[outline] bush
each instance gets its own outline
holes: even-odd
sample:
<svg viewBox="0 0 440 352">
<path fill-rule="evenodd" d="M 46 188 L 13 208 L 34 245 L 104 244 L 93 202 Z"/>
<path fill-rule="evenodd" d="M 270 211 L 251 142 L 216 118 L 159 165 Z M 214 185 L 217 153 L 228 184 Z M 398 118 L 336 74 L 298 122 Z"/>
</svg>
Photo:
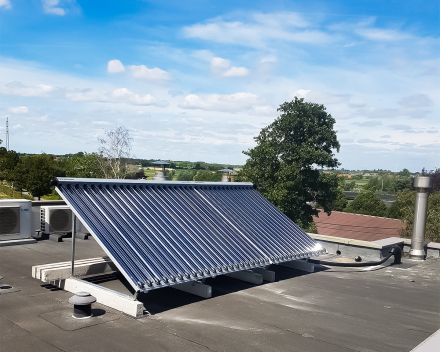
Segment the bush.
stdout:
<svg viewBox="0 0 440 352">
<path fill-rule="evenodd" d="M 193 181 L 194 177 L 197 172 L 198 171 L 193 170 L 194 171 L 190 170 L 186 171 L 183 171 L 178 174 L 177 179 L 179 181 Z"/>
<path fill-rule="evenodd" d="M 367 215 L 378 216 L 382 216 L 380 217 L 386 216 L 387 210 L 384 202 L 372 191 L 362 191 L 353 201 L 346 209 L 347 212 Z"/>
<path fill-rule="evenodd" d="M 194 177 L 194 181 L 201 181 L 220 182 L 221 180 L 222 176 L 220 172 L 202 171 L 198 171 L 196 175 Z"/>
</svg>

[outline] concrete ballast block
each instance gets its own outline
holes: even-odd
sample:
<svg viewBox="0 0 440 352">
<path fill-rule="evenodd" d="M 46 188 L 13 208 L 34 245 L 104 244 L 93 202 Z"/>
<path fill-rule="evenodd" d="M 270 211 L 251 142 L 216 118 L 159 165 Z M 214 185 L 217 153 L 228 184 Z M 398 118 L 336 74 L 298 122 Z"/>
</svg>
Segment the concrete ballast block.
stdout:
<svg viewBox="0 0 440 352">
<path fill-rule="evenodd" d="M 246 271 L 241 271 L 225 274 L 225 276 L 231 277 L 236 279 L 254 284 L 259 285 L 263 283 L 263 275 L 258 273 L 255 273 L 251 271 L 245 270 Z"/>
<path fill-rule="evenodd" d="M 188 282 L 170 286 L 172 288 L 189 293 L 204 298 L 211 298 L 212 296 L 212 287 L 208 285 L 206 285 L 196 281 L 191 281 L 193 282 Z"/>
<path fill-rule="evenodd" d="M 275 281 L 275 272 L 262 268 L 256 268 L 251 270 L 255 273 L 261 274 L 263 277 L 263 279 L 264 281 L 273 282 Z"/>
<path fill-rule="evenodd" d="M 47 281 L 59 280 L 69 278 L 71 274 L 71 261 L 65 262 L 52 263 L 34 266 L 32 268 L 32 277 L 40 280 Z M 95 258 L 91 258 L 82 260 L 75 260 L 75 275 L 82 276 L 80 275 L 99 274 L 106 272 L 117 271 L 116 267 L 108 257 L 99 257 Z"/>
<path fill-rule="evenodd" d="M 302 271 L 309 272 L 313 273 L 314 271 L 315 265 L 306 261 L 300 260 L 295 260 L 293 261 L 284 262 L 279 264 L 277 265 L 279 265 L 295 269 Z"/>
</svg>

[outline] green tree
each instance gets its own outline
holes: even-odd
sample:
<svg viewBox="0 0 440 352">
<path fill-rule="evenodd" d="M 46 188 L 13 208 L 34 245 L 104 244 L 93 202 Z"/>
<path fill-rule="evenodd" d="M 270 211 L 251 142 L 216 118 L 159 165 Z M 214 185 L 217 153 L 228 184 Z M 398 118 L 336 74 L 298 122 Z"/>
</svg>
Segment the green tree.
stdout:
<svg viewBox="0 0 440 352">
<path fill-rule="evenodd" d="M 166 174 L 167 179 L 171 181 L 171 179 L 172 181 L 174 177 L 176 172 L 174 171 L 176 170 L 168 170 L 167 169 Z"/>
<path fill-rule="evenodd" d="M 14 186 L 15 190 L 19 191 L 21 193 L 25 190 L 27 186 L 28 176 L 28 171 L 24 162 L 28 156 L 25 156 L 15 167 L 12 173 L 12 182 Z"/>
<path fill-rule="evenodd" d="M 187 170 L 183 171 L 182 171 L 178 174 L 177 179 L 179 181 L 193 181 L 193 179 L 197 171 L 193 170 Z"/>
<path fill-rule="evenodd" d="M 0 181 L 3 180 L 9 181 L 9 182 L 13 181 L 13 171 L 19 161 L 19 157 L 17 153 L 15 151 L 11 150 L 8 151 L 5 147 L 0 147 Z"/>
<path fill-rule="evenodd" d="M 372 191 L 361 191 L 357 197 L 350 203 L 346 210 L 348 212 L 367 215 L 378 216 L 386 216 L 387 210 L 385 203 Z"/>
<path fill-rule="evenodd" d="M 350 183 L 346 182 L 344 186 L 344 190 L 347 191 L 351 191 L 355 188 L 356 184 L 355 181 L 351 181 Z"/>
<path fill-rule="evenodd" d="M 338 189 L 337 196 L 337 197 L 332 205 L 332 210 L 339 211 L 344 211 L 348 204 L 348 202 L 343 191 L 340 189 Z"/>
<path fill-rule="evenodd" d="M 49 194 L 52 192 L 50 181 L 55 177 L 65 176 L 64 170 L 60 169 L 54 160 L 53 155 L 49 155 L 44 153 L 42 154 L 32 156 L 25 158 L 24 162 L 26 173 L 27 173 L 26 188 L 33 196 L 39 198 L 44 195 Z"/>
<path fill-rule="evenodd" d="M 397 179 L 396 180 L 396 185 L 395 187 L 397 191 L 402 191 L 405 189 L 410 189 L 411 187 L 411 180 L 408 176 L 408 178 L 402 178 L 404 177 Z"/>
<path fill-rule="evenodd" d="M 67 159 L 65 162 L 66 174 L 67 177 L 88 178 L 105 178 L 104 174 L 100 166 L 100 161 L 101 155 L 97 153 L 92 153 L 80 152 Z"/>
<path fill-rule="evenodd" d="M 279 108 L 280 116 L 268 126 L 262 129 L 260 133 L 255 139 L 257 146 L 243 153 L 249 157 L 243 168 L 236 176 L 236 180 L 254 182 L 259 192 L 301 227 L 307 229 L 313 221 L 313 215 L 318 215 L 318 211 L 312 207 L 310 203 L 320 204 L 329 215 L 333 204 L 337 197 L 338 180 L 336 175 L 320 173 L 315 167 L 336 168 L 339 164 L 332 151 L 336 149 L 338 152 L 340 147 L 334 127 L 335 121 L 322 105 L 305 102 L 303 98 L 299 99 L 295 97 L 294 101 L 283 103 Z"/>
<path fill-rule="evenodd" d="M 220 172 L 202 171 L 198 171 L 196 175 L 194 176 L 193 180 L 196 181 L 206 181 L 217 182 L 221 181 L 222 175 Z"/>
<path fill-rule="evenodd" d="M 410 177 L 410 173 L 408 169 L 405 168 L 397 174 L 401 175 L 399 176 L 406 177 Z"/>
</svg>

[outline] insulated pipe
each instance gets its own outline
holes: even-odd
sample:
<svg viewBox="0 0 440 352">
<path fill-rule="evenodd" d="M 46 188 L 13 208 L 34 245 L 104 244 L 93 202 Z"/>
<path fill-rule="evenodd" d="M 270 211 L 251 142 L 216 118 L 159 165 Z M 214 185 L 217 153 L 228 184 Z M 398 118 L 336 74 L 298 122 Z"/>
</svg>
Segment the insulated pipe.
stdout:
<svg viewBox="0 0 440 352">
<path fill-rule="evenodd" d="M 428 196 L 427 189 L 431 187 L 432 183 L 430 176 L 419 176 L 414 179 L 414 186 L 416 189 L 416 197 L 414 214 L 413 233 L 411 243 L 411 249 L 409 253 L 409 258 L 415 260 L 425 260 L 424 241 L 424 236 L 426 221 L 427 210 Z"/>
<path fill-rule="evenodd" d="M 394 256 L 394 263 L 392 264 L 401 264 L 401 258 L 402 254 L 401 249 L 397 246 L 395 246 L 390 249 L 389 255 L 384 258 L 380 261 L 376 262 L 364 262 L 360 263 L 360 262 L 353 263 L 335 262 L 331 262 L 319 260 L 309 259 L 308 262 L 311 263 L 315 264 L 332 266 L 347 267 L 359 267 L 374 266 L 382 264 L 388 260 L 392 256 Z"/>
</svg>

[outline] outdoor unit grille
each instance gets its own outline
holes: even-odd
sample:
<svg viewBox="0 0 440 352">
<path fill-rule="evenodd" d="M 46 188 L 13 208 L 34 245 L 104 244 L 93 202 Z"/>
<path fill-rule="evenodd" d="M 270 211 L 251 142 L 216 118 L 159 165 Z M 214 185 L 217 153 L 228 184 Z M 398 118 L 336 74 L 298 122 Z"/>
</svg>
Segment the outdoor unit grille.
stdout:
<svg viewBox="0 0 440 352">
<path fill-rule="evenodd" d="M 20 233 L 20 206 L 11 206 L 7 207 L 0 207 L 0 235 L 16 235 Z"/>
<path fill-rule="evenodd" d="M 41 206 L 41 228 L 44 233 L 55 233 L 70 232 L 72 228 L 72 213 L 68 206 Z"/>
</svg>

